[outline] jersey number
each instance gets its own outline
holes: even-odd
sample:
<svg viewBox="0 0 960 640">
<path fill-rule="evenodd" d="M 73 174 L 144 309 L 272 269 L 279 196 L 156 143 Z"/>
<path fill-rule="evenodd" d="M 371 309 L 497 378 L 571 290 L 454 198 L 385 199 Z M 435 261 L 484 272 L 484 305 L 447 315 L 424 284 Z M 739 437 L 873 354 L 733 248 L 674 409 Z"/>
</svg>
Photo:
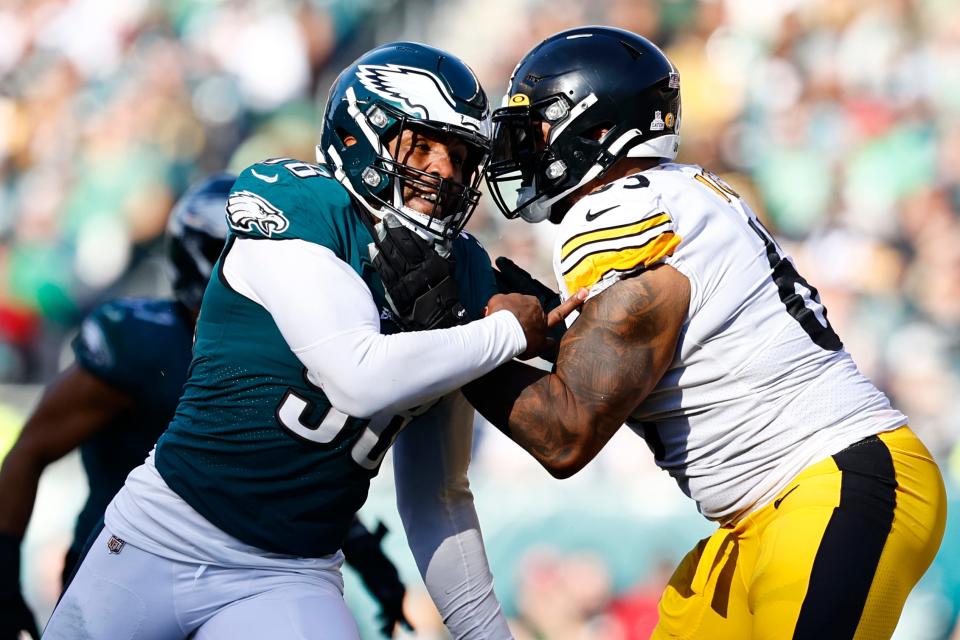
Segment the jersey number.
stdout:
<svg viewBox="0 0 960 640">
<path fill-rule="evenodd" d="M 773 237 L 757 218 L 747 217 L 747 223 L 763 242 L 769 264 L 772 270 L 772 279 L 777 288 L 779 297 L 788 312 L 799 324 L 815 344 L 826 350 L 837 351 L 842 348 L 842 342 L 827 319 L 827 312 L 820 300 L 817 289 L 808 283 L 797 271 L 791 260 L 783 254 Z M 693 176 L 697 181 L 714 191 L 728 203 L 732 204 L 734 199 L 739 200 L 739 195 L 723 181 L 709 172 Z"/>
<path fill-rule="evenodd" d="M 389 420 L 378 420 L 376 425 L 369 420 L 360 420 L 344 414 L 331 406 L 324 414 L 311 420 L 309 416 L 314 412 L 315 407 L 313 403 L 299 395 L 293 389 L 289 389 L 275 411 L 278 422 L 287 430 L 300 439 L 321 445 L 331 445 L 339 438 L 351 420 L 361 425 L 362 431 L 351 449 L 351 456 L 355 463 L 368 470 L 373 471 L 379 466 L 386 452 L 403 428 L 410 421 L 411 416 L 396 415 Z"/>
<path fill-rule="evenodd" d="M 304 162 L 289 158 L 282 157 L 280 158 L 274 158 L 263 161 L 261 164 L 268 165 L 280 164 L 298 178 L 307 178 L 320 176 L 327 177 L 332 177 L 332 175 L 326 168 L 319 165 Z"/>
</svg>

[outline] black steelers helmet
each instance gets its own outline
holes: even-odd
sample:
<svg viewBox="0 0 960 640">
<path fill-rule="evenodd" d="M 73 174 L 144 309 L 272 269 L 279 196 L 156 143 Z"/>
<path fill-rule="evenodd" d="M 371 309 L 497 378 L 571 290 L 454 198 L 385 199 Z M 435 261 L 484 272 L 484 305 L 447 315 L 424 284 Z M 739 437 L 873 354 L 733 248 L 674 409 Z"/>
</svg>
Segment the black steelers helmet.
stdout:
<svg viewBox="0 0 960 640">
<path fill-rule="evenodd" d="M 559 32 L 539 44 L 522 59 L 514 71 L 502 107 L 493 112 L 493 149 L 485 174 L 492 195 L 505 217 L 537 222 L 550 218 L 556 223 L 563 215 L 551 214 L 551 207 L 570 193 L 601 175 L 621 157 L 675 158 L 679 143 L 680 111 L 680 83 L 678 71 L 661 50 L 645 38 L 624 30 L 601 26 L 590 26 Z"/>
</svg>

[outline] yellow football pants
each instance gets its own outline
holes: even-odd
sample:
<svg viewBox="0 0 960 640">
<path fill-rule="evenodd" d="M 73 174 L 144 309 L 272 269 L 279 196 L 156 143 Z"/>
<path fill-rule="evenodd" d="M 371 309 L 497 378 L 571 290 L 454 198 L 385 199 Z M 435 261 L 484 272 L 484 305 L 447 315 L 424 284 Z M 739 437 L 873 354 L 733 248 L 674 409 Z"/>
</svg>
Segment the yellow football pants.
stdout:
<svg viewBox="0 0 960 640">
<path fill-rule="evenodd" d="M 806 468 L 770 503 L 735 524 L 722 527 L 687 554 L 672 577 L 659 603 L 660 621 L 652 637 L 713 640 L 850 639 L 886 639 L 892 635 L 909 592 L 928 568 L 940 545 L 945 525 L 946 499 L 942 477 L 929 452 L 907 426 L 859 442 Z"/>
</svg>

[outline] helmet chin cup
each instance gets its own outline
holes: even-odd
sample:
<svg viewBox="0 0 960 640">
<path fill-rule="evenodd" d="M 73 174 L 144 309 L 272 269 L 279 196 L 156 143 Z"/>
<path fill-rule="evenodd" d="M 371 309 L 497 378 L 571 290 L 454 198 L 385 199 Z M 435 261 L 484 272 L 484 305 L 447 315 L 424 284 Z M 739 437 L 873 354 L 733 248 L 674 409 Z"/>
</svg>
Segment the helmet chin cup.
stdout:
<svg viewBox="0 0 960 640">
<path fill-rule="evenodd" d="M 529 191 L 533 200 L 519 210 L 519 217 L 525 221 L 531 223 L 538 223 L 547 220 L 550 216 L 551 209 L 550 205 L 545 202 L 543 198 L 535 198 L 532 187 L 524 187 L 520 189 L 522 199 L 524 196 L 523 191 Z"/>
<path fill-rule="evenodd" d="M 384 211 L 383 215 L 389 212 L 397 214 L 397 218 L 402 225 L 433 246 L 440 255 L 445 257 L 449 255 L 450 245 L 450 240 L 444 237 L 441 232 L 433 231 L 432 227 L 437 223 L 441 223 L 441 228 L 444 221 L 435 219 L 402 204 L 396 211 Z"/>
<path fill-rule="evenodd" d="M 520 216 L 524 221 L 531 223 L 538 223 L 547 220 L 550 215 L 550 209 L 547 207 L 533 205 L 521 211 Z"/>
</svg>

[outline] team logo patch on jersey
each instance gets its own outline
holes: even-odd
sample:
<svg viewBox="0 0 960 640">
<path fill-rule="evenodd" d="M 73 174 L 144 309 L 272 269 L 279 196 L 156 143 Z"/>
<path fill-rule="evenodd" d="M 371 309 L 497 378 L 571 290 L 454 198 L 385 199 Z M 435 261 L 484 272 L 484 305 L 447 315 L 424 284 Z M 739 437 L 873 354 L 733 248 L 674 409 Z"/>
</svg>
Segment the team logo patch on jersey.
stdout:
<svg viewBox="0 0 960 640">
<path fill-rule="evenodd" d="M 275 233 L 281 233 L 288 228 L 289 222 L 281 210 L 274 206 L 264 198 L 253 192 L 243 190 L 232 193 L 229 197 L 227 208 L 227 216 L 230 226 L 239 231 L 250 233 L 257 229 L 263 236 L 271 237 Z"/>
<path fill-rule="evenodd" d="M 362 85 L 372 92 L 392 102 L 400 103 L 407 110 L 424 119 L 437 120 L 466 127 L 482 133 L 481 121 L 457 112 L 454 99 L 438 77 L 423 69 L 393 64 L 385 65 L 360 65 L 357 76 Z"/>
</svg>

